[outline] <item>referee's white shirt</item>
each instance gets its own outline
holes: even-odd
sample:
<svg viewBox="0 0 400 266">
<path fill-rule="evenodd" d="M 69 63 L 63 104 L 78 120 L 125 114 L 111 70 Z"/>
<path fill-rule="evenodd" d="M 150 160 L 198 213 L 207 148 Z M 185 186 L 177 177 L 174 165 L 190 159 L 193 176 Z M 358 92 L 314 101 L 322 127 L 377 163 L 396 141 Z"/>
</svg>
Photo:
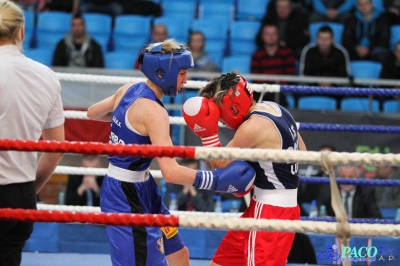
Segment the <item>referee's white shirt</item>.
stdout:
<svg viewBox="0 0 400 266">
<path fill-rule="evenodd" d="M 54 72 L 49 68 L 24 56 L 15 45 L 2 45 L 0 51 L 0 139 L 39 140 L 43 129 L 53 128 L 64 124 L 64 116 L 62 102 L 60 93 L 61 89 L 60 83 Z M 34 181 L 36 177 L 37 159 L 37 152 L 0 151 L 0 185 L 25 182 Z"/>
</svg>

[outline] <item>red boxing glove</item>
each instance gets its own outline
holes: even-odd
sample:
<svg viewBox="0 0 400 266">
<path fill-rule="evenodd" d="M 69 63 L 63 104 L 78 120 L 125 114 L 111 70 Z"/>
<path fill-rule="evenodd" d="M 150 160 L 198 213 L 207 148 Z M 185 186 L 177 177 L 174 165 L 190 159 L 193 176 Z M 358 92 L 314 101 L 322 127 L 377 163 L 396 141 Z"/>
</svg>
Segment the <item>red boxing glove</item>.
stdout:
<svg viewBox="0 0 400 266">
<path fill-rule="evenodd" d="M 219 140 L 218 133 L 219 128 L 218 123 L 220 117 L 220 113 L 219 108 L 215 102 L 211 99 L 206 98 L 202 97 L 192 97 L 185 102 L 182 109 L 183 116 L 187 125 L 194 133 L 196 135 L 201 138 L 203 146 L 218 147 L 222 146 Z"/>
</svg>

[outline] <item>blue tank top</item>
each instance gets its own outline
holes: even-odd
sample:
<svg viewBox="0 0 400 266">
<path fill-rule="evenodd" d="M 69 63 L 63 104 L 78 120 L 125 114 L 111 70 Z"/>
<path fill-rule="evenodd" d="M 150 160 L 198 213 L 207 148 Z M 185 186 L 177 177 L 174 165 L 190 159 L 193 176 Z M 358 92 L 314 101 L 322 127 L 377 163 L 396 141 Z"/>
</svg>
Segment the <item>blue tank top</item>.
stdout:
<svg viewBox="0 0 400 266">
<path fill-rule="evenodd" d="M 259 161 L 255 162 L 248 162 L 256 170 L 255 186 L 264 189 L 294 189 L 298 188 L 299 182 L 299 178 L 297 174 L 298 170 L 298 164 L 289 162 L 285 163 L 277 163 L 269 161 Z M 298 150 L 299 148 L 297 131 L 297 126 L 291 114 L 283 107 L 273 102 L 264 102 L 264 103 L 272 106 L 278 111 L 278 116 L 267 112 L 257 110 L 252 112 L 249 117 L 256 115 L 270 120 L 275 126 L 281 136 L 282 150 Z"/>
<path fill-rule="evenodd" d="M 164 107 L 162 103 L 157 98 L 155 94 L 144 82 L 140 82 L 133 85 L 127 90 L 112 115 L 111 130 L 109 138 L 109 143 L 132 144 L 137 144 L 142 145 L 147 144 L 151 144 L 150 137 L 141 135 L 136 132 L 128 122 L 127 113 L 128 108 L 133 104 L 133 102 L 140 98 L 146 98 L 155 101 Z M 108 156 L 108 160 L 113 165 L 125 169 L 135 171 L 141 171 L 145 170 L 150 166 L 151 162 L 154 158 L 129 156 Z"/>
</svg>

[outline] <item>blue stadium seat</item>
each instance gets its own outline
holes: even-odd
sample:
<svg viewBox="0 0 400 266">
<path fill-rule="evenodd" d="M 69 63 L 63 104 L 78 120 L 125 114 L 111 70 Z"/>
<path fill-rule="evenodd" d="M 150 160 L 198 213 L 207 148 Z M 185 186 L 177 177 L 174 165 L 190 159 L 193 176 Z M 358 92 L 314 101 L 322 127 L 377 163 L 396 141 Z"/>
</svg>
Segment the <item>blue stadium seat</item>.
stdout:
<svg viewBox="0 0 400 266">
<path fill-rule="evenodd" d="M 370 111 L 370 99 L 366 97 L 349 97 L 351 98 L 346 98 L 341 101 L 341 110 L 344 111 L 366 112 Z M 375 99 L 372 99 L 372 112 L 375 113 L 379 112 L 379 101 Z"/>
<path fill-rule="evenodd" d="M 30 11 L 26 11 L 25 9 L 24 13 L 25 21 L 25 31 L 31 33 L 33 30 L 35 26 L 35 13 Z"/>
<path fill-rule="evenodd" d="M 228 34 L 228 24 L 224 24 L 222 20 L 217 18 L 204 19 L 193 20 L 191 26 L 191 31 L 201 31 L 204 35 L 206 40 L 205 49 L 206 52 L 211 53 L 215 55 L 220 54 L 222 58 L 225 54 L 226 48 L 227 48 Z"/>
<path fill-rule="evenodd" d="M 233 70 L 237 70 L 240 74 L 248 74 L 250 73 L 251 55 L 238 55 L 236 56 L 232 56 L 223 58 L 222 61 L 222 72 L 225 73 L 229 72 Z"/>
<path fill-rule="evenodd" d="M 235 19 L 238 20 L 242 20 L 259 21 L 263 18 L 266 13 L 268 4 L 269 4 L 270 0 L 237 0 L 236 11 Z"/>
<path fill-rule="evenodd" d="M 191 20 L 197 17 L 197 2 L 194 0 L 163 0 L 162 5 L 163 12 L 163 16 L 174 17 L 180 17 L 186 19 Z"/>
<path fill-rule="evenodd" d="M 47 66 L 51 66 L 52 64 L 53 50 L 49 51 L 50 50 L 46 47 L 44 48 L 40 48 L 30 49 L 26 50 L 23 52 L 25 56 L 43 64 Z"/>
<path fill-rule="evenodd" d="M 383 219 L 395 219 L 396 214 L 397 210 L 397 208 L 383 207 L 381 207 L 379 208 Z"/>
<path fill-rule="evenodd" d="M 386 113 L 398 113 L 399 111 L 399 100 L 385 100 L 383 104 L 383 112 Z"/>
<path fill-rule="evenodd" d="M 174 38 L 179 42 L 187 43 L 188 40 L 190 27 L 192 19 L 184 18 L 186 17 L 167 16 L 163 16 L 161 17 L 155 18 L 153 24 L 155 25 L 160 23 L 166 25 L 168 32 L 169 38 Z"/>
<path fill-rule="evenodd" d="M 261 25 L 260 22 L 252 21 L 234 21 L 231 25 L 229 42 L 230 46 L 230 55 L 250 54 L 256 50 L 257 48 L 255 43 L 255 39 L 258 31 Z"/>
<path fill-rule="evenodd" d="M 382 68 L 382 65 L 379 63 L 374 61 L 362 60 L 355 60 L 350 62 L 350 66 L 351 74 L 354 78 L 371 79 L 379 79 Z"/>
<path fill-rule="evenodd" d="M 46 12 L 41 12 L 37 14 L 37 25 L 36 29 L 37 39 L 37 47 L 50 47 L 55 48 L 58 41 L 62 39 L 65 34 L 70 31 L 71 25 L 71 20 L 72 16 L 68 13 L 55 11 L 50 11 Z"/>
<path fill-rule="evenodd" d="M 102 46 L 103 50 L 103 52 L 107 51 L 108 42 L 109 42 L 111 36 L 112 28 L 112 18 L 110 15 L 99 13 L 84 13 L 83 15 L 85 22 L 87 34 L 88 32 L 92 37 L 94 39 Z"/>
<path fill-rule="evenodd" d="M 105 64 L 105 68 L 108 69 L 123 69 L 132 70 L 134 67 L 134 62 L 136 58 L 136 54 L 128 51 L 115 51 L 113 52 L 109 52 L 104 54 Z"/>
<path fill-rule="evenodd" d="M 336 110 L 336 99 L 332 98 L 333 97 L 321 96 L 303 96 L 299 98 L 298 103 L 298 107 L 299 109 L 308 110 Z"/>
<path fill-rule="evenodd" d="M 395 47 L 396 43 L 400 41 L 400 25 L 392 25 L 391 27 L 391 31 L 390 46 L 390 47 L 392 51 Z"/>
<path fill-rule="evenodd" d="M 115 51 L 120 51 L 127 50 L 137 52 L 145 46 L 148 42 L 150 38 L 151 17 L 147 16 L 133 15 L 120 15 L 115 18 L 114 32 L 113 36 Z"/>
<path fill-rule="evenodd" d="M 340 44 L 342 44 L 342 37 L 344 29 L 344 25 L 340 23 L 334 22 L 324 21 L 326 22 L 314 22 L 309 24 L 310 43 L 312 43 L 316 42 L 317 33 L 319 29 L 323 26 L 330 26 L 333 32 L 334 40 L 335 38 L 335 43 Z"/>
<path fill-rule="evenodd" d="M 198 17 L 201 19 L 218 18 L 223 19 L 227 21 L 233 21 L 234 17 L 234 13 L 235 7 L 233 2 L 231 1 L 222 2 L 200 1 L 199 6 L 199 13 Z"/>
</svg>

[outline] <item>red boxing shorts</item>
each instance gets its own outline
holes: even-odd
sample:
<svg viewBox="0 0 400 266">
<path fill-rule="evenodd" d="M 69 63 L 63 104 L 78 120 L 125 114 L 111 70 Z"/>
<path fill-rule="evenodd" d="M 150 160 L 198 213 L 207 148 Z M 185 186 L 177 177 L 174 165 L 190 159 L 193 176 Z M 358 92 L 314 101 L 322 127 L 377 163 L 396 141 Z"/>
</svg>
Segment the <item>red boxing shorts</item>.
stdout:
<svg viewBox="0 0 400 266">
<path fill-rule="evenodd" d="M 224 266 L 284 266 L 290 251 L 294 239 L 295 233 L 276 232 L 256 231 L 229 231 L 222 241 L 217 251 L 212 260 L 215 263 Z M 300 218 L 300 210 L 298 206 L 294 207 L 281 207 L 264 204 L 256 201 L 252 199 L 250 205 L 240 218 L 270 219 L 297 220 Z"/>
</svg>

